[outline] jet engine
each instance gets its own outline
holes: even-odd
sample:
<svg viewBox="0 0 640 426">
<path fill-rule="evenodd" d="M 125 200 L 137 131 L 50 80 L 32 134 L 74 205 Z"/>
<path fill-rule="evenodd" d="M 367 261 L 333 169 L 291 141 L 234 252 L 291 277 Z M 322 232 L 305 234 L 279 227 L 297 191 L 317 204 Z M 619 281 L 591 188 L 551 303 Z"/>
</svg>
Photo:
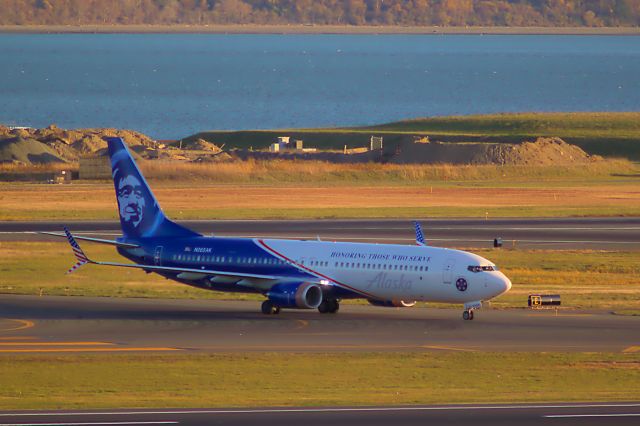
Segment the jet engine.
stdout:
<svg viewBox="0 0 640 426">
<path fill-rule="evenodd" d="M 301 282 L 299 283 L 284 283 L 274 285 L 266 294 L 269 299 L 277 306 L 283 308 L 316 309 L 321 303 L 323 299 L 323 293 L 321 287 L 315 283 Z"/>
<path fill-rule="evenodd" d="M 369 303 L 374 306 L 385 307 L 413 307 L 416 303 L 414 300 L 409 302 L 401 300 L 393 299 L 395 300 L 382 300 L 368 299 Z"/>
</svg>

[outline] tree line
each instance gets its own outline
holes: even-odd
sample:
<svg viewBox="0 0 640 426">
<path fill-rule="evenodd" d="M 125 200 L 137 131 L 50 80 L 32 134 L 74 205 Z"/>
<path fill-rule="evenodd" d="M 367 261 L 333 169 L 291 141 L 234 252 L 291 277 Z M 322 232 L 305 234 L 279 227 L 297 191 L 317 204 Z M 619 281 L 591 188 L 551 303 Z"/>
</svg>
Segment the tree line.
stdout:
<svg viewBox="0 0 640 426">
<path fill-rule="evenodd" d="M 201 25 L 212 24 L 273 24 L 350 25 L 525 26 L 640 26 L 640 0 L 0 0 L 0 25 L 72 25 L 183 24 Z"/>
</svg>

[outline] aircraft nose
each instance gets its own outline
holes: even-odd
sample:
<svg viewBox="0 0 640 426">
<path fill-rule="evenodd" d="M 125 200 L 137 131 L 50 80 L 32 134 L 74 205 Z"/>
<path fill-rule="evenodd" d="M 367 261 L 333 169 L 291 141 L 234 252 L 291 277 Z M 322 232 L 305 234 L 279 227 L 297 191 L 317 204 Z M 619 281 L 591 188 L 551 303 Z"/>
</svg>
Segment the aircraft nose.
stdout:
<svg viewBox="0 0 640 426">
<path fill-rule="evenodd" d="M 501 294 L 505 293 L 511 289 L 512 285 L 511 281 L 501 272 L 498 278 L 499 284 L 499 289 L 501 286 L 501 289 L 500 294 Z"/>
<path fill-rule="evenodd" d="M 504 292 L 505 292 L 509 291 L 512 287 L 512 283 L 511 283 L 510 279 L 505 276 L 504 277 L 504 281 L 503 283 L 505 288 Z"/>
<path fill-rule="evenodd" d="M 498 272 L 494 277 L 494 284 L 493 286 L 495 290 L 496 296 L 503 294 L 510 290 L 512 286 L 511 282 L 502 272 Z"/>
</svg>

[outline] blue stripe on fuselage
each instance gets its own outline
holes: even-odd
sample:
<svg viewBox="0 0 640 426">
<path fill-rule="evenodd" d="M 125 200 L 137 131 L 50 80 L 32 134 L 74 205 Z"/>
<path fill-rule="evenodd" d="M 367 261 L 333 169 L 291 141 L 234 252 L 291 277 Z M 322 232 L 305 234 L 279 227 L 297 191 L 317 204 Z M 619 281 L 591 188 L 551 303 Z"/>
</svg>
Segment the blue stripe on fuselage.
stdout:
<svg viewBox="0 0 640 426">
<path fill-rule="evenodd" d="M 136 244 L 140 244 L 143 254 L 140 249 L 118 249 L 120 254 L 137 263 L 152 265 L 156 264 L 155 257 L 157 248 L 162 247 L 160 262 L 162 266 L 202 269 L 208 269 L 234 273 L 244 273 L 266 275 L 275 275 L 288 278 L 299 279 L 315 278 L 315 276 L 283 261 L 261 248 L 252 239 L 240 238 L 196 237 L 194 238 L 152 238 L 136 240 Z"/>
</svg>

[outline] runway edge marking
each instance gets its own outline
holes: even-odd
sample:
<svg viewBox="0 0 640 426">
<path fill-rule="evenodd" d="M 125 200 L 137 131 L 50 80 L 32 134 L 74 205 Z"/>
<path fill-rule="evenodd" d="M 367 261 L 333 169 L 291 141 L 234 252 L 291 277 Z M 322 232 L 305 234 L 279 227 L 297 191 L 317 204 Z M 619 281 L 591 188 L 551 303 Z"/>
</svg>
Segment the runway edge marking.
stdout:
<svg viewBox="0 0 640 426">
<path fill-rule="evenodd" d="M 0 417 L 31 417 L 54 416 L 93 416 L 97 415 L 114 416 L 157 415 L 184 414 L 267 414 L 271 413 L 342 412 L 376 412 L 409 411 L 462 411 L 485 410 L 511 410 L 534 409 L 601 408 L 640 408 L 640 402 L 635 403 L 567 404 L 557 404 L 535 405 L 528 404 L 514 405 L 501 405 L 423 406 L 381 407 L 305 408 L 244 409 L 208 409 L 146 410 L 92 412 L 88 411 L 64 412 L 17 412 L 12 413 L 0 412 Z"/>
</svg>

